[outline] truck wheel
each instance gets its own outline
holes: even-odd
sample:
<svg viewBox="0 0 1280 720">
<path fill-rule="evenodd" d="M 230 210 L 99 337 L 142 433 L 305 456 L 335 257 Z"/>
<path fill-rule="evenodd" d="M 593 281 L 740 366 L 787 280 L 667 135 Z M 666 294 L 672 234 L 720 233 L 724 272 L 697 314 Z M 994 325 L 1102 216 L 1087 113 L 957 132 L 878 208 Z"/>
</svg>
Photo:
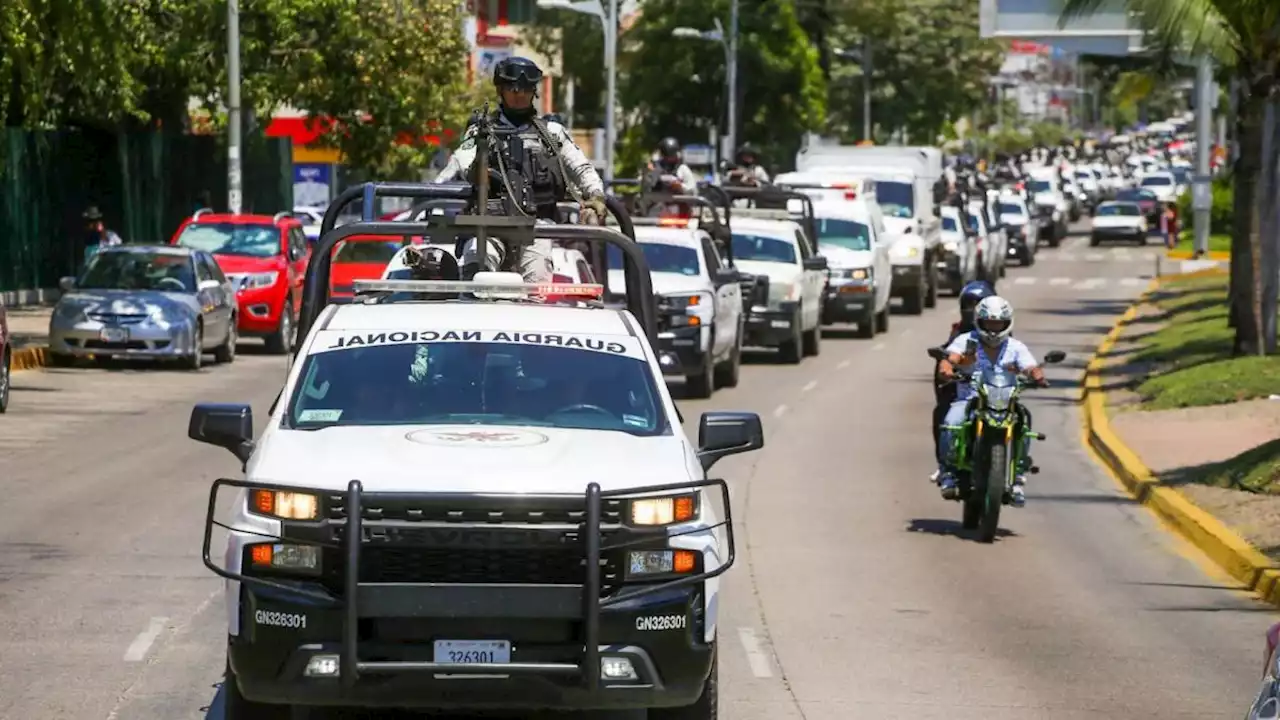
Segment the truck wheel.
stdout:
<svg viewBox="0 0 1280 720">
<path fill-rule="evenodd" d="M 924 308 L 924 298 L 925 292 L 923 286 L 910 295 L 903 298 L 903 309 L 906 314 L 913 315 L 922 315 Z"/>
<path fill-rule="evenodd" d="M 740 376 L 741 356 L 741 339 L 735 345 L 731 353 L 730 359 L 716 368 L 715 384 L 720 387 L 731 388 L 738 386 Z M 741 330 L 738 337 L 741 338 Z"/>
<path fill-rule="evenodd" d="M 865 315 L 857 320 L 857 327 L 855 335 L 861 339 L 869 339 L 874 338 L 878 322 L 877 320 L 878 316 L 873 309 L 868 311 Z"/>
<path fill-rule="evenodd" d="M 820 354 L 821 336 L 821 328 L 819 324 L 811 330 L 803 332 L 803 350 L 805 355 L 810 356 L 817 356 Z"/>
<path fill-rule="evenodd" d="M 883 333 L 888 332 L 890 320 L 890 310 L 887 304 L 884 309 L 878 313 L 875 314 L 875 325 L 877 333 Z"/>
<path fill-rule="evenodd" d="M 689 706 L 669 708 L 651 708 L 648 712 L 648 720 L 716 720 L 718 716 L 718 651 L 713 658 L 711 670 L 704 686 L 702 694 L 696 702 Z"/>
<path fill-rule="evenodd" d="M 715 373 L 710 351 L 708 351 L 704 360 L 704 366 L 697 375 L 689 374 L 686 379 L 686 397 L 700 399 L 707 399 L 713 395 L 715 387 Z"/>
<path fill-rule="evenodd" d="M 226 667 L 223 686 L 224 698 L 224 720 L 291 720 L 291 710 L 290 706 L 258 703 L 246 699 L 240 692 L 236 678 L 228 663 Z"/>
<path fill-rule="evenodd" d="M 803 343 L 802 334 L 800 328 L 800 319 L 801 315 L 799 312 L 793 319 L 793 336 L 778 347 L 783 364 L 799 364 L 803 357 Z"/>
<path fill-rule="evenodd" d="M 924 278 L 926 286 L 924 301 L 924 305 L 927 309 L 936 307 L 938 298 L 938 277 L 932 259 L 927 257 L 925 262 L 927 263 Z"/>
</svg>

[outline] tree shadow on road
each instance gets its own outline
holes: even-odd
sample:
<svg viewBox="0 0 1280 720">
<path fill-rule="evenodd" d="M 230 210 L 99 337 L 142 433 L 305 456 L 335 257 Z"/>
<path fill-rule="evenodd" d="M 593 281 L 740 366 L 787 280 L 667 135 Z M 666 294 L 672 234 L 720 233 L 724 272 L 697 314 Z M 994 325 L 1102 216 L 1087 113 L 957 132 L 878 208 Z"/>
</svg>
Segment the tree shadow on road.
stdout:
<svg viewBox="0 0 1280 720">
<path fill-rule="evenodd" d="M 977 532 L 964 529 L 960 522 L 947 519 L 929 519 L 917 518 L 911 520 L 905 529 L 909 532 L 930 534 L 941 536 L 950 536 L 974 542 L 979 541 Z M 1019 536 L 1016 532 L 1003 528 L 997 528 L 996 539 L 1001 539 Z"/>
</svg>

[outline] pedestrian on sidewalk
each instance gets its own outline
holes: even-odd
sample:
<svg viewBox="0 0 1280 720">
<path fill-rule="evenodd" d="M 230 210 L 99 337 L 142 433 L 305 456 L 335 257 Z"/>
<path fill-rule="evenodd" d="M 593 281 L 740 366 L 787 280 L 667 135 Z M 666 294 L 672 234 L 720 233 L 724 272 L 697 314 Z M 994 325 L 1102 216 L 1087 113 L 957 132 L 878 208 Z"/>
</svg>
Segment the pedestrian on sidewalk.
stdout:
<svg viewBox="0 0 1280 720">
<path fill-rule="evenodd" d="M 1169 233 L 1168 248 L 1173 249 L 1177 244 L 1180 238 L 1180 224 L 1176 206 L 1170 204 L 1169 209 L 1170 216 L 1169 225 Z"/>
<path fill-rule="evenodd" d="M 82 216 L 85 222 L 85 240 L 84 259 L 85 263 L 101 248 L 119 245 L 123 244 L 122 237 L 106 227 L 104 217 L 97 206 L 89 206 Z"/>
<path fill-rule="evenodd" d="M 1164 205 L 1160 215 L 1160 222 L 1159 231 L 1168 249 L 1172 249 L 1175 245 L 1176 239 L 1171 233 L 1171 229 L 1173 224 L 1173 213 L 1168 204 Z"/>
</svg>

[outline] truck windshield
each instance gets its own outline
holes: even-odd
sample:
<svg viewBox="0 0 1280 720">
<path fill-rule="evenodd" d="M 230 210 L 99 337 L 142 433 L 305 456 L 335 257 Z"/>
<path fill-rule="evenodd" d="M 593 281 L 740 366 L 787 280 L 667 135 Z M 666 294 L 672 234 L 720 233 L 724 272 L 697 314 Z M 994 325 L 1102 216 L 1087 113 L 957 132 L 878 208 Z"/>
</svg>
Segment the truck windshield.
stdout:
<svg viewBox="0 0 1280 720">
<path fill-rule="evenodd" d="M 1049 192 L 1053 190 L 1051 184 L 1045 180 L 1031 180 L 1028 184 L 1028 189 L 1034 193 Z"/>
<path fill-rule="evenodd" d="M 911 183 L 891 181 L 876 181 L 876 196 L 883 213 L 892 217 L 909 218 L 914 216 L 914 208 L 913 187 Z"/>
<path fill-rule="evenodd" d="M 945 232 L 959 232 L 959 226 L 956 218 L 950 216 L 944 215 L 941 220 L 942 230 Z"/>
<path fill-rule="evenodd" d="M 689 247 L 663 243 L 649 243 L 641 242 L 640 247 L 650 267 L 650 272 L 664 272 L 675 273 L 687 276 L 696 276 L 700 274 L 700 265 L 697 251 Z M 620 270 L 625 267 L 621 252 L 614 246 L 609 246 L 607 250 L 609 269 Z"/>
<path fill-rule="evenodd" d="M 796 263 L 796 249 L 794 243 L 779 238 L 750 234 L 732 233 L 732 251 L 734 260 L 776 262 L 792 264 Z"/>
<path fill-rule="evenodd" d="M 870 250 L 870 231 L 867 225 L 856 221 L 824 218 L 816 218 L 818 239 L 820 244 L 827 244 L 837 246 L 845 249 L 861 251 Z"/>
<path fill-rule="evenodd" d="M 287 424 L 294 429 L 305 430 L 336 426 L 432 425 L 517 426 L 588 429 L 652 436 L 668 432 L 667 420 L 639 341 L 631 337 L 509 331 L 445 330 L 323 331 L 316 336 L 316 350 L 307 358 L 290 406 Z"/>
</svg>

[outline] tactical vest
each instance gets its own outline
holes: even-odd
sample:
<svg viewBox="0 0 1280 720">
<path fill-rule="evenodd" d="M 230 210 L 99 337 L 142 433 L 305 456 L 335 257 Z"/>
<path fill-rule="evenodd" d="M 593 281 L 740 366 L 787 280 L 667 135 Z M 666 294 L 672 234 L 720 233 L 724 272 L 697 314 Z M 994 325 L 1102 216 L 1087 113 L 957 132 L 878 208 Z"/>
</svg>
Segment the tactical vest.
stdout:
<svg viewBox="0 0 1280 720">
<path fill-rule="evenodd" d="M 523 212 L 554 220 L 556 216 L 556 204 L 567 196 L 567 182 L 558 155 L 559 147 L 548 147 L 548 141 L 555 142 L 549 131 L 545 142 L 534 120 L 522 126 L 517 133 L 503 137 L 490 149 L 490 198 L 495 199 L 506 199 L 508 189 L 503 185 L 502 168 L 506 168 L 509 184 Z"/>
</svg>

